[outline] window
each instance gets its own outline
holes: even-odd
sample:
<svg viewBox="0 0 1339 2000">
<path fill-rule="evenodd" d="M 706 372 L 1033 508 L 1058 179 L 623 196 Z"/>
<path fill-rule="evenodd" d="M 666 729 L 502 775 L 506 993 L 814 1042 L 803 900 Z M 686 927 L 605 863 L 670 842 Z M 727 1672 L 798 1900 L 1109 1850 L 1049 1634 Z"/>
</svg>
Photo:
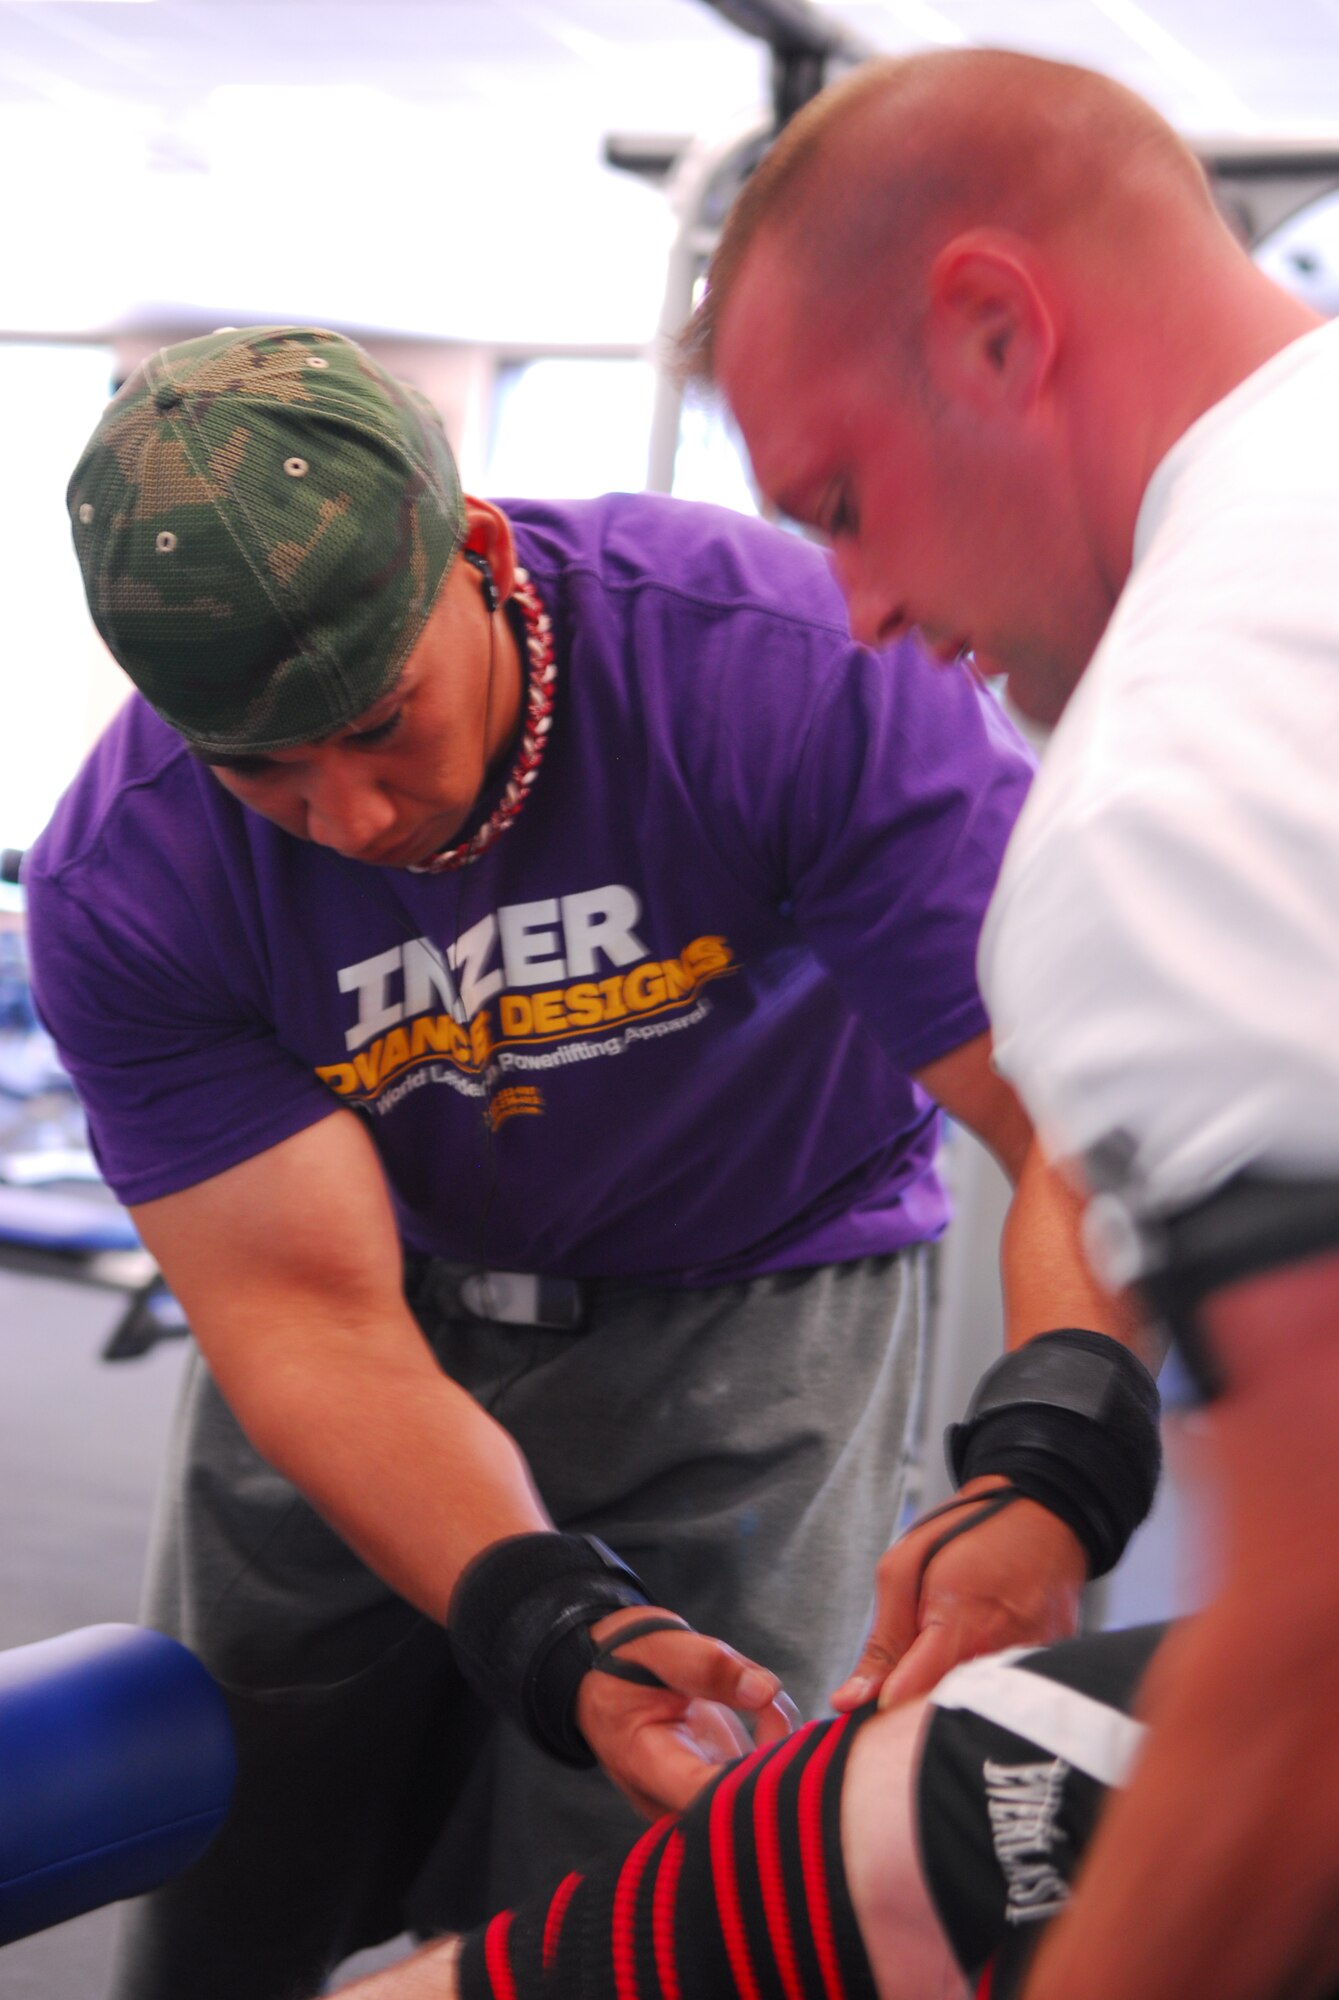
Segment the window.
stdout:
<svg viewBox="0 0 1339 2000">
<path fill-rule="evenodd" d="M 34 840 L 117 698 L 115 674 L 88 620 L 64 502 L 66 483 L 109 394 L 112 360 L 105 348 L 0 343 L 0 405 L 5 411 L 5 478 L 0 483 L 0 547 L 4 552 L 4 626 L 0 688 L 0 847 L 25 848 Z"/>
<path fill-rule="evenodd" d="M 590 498 L 612 490 L 641 491 L 645 485 L 655 386 L 652 365 L 640 357 L 547 357 L 504 365 L 498 370 L 486 481 L 487 494 L 542 498 Z"/>
</svg>

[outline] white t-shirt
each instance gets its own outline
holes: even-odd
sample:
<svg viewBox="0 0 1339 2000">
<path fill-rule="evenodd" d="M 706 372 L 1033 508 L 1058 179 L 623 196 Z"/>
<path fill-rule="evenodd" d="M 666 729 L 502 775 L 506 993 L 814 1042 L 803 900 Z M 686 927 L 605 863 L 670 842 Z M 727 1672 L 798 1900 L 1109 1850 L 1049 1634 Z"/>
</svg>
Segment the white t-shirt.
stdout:
<svg viewBox="0 0 1339 2000">
<path fill-rule="evenodd" d="M 1294 1174 L 1339 1173 L 1339 322 L 1292 343 L 1191 426 L 1155 471 L 1139 510 L 1133 572 L 1097 653 L 1058 727 L 1009 849 L 983 934 L 979 965 L 1002 1071 L 1018 1086 L 1054 1156 L 1078 1160 L 1140 1220 L 1181 1210 L 1247 1166 Z"/>
</svg>

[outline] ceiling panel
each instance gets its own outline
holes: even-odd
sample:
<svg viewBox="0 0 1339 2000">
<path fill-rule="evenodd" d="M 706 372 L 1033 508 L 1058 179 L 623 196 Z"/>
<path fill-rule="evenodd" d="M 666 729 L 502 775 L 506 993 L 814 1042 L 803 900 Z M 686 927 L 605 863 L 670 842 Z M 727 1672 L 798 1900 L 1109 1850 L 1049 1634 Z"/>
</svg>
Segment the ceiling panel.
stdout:
<svg viewBox="0 0 1339 2000">
<path fill-rule="evenodd" d="M 1339 129 L 1339 0 L 1281 0 L 1263 7 L 1258 0 L 1054 0 L 933 0 L 933 13 L 968 43 L 1014 47 L 1107 70 L 1146 96 L 1189 132 L 1204 133 L 1225 128 L 1260 131 L 1303 125 L 1312 130 Z M 900 49 L 924 45 L 922 0 L 842 0 L 830 9 L 881 48 Z"/>
<path fill-rule="evenodd" d="M 633 342 L 653 332 L 669 225 L 662 197 L 600 164 L 606 132 L 720 135 L 766 110 L 766 55 L 700 0 L 150 0 L 140 5 L 92 0 L 0 0 L 0 171 L 7 187 L 7 258 L 0 266 L 0 328 L 87 329 L 175 305 L 204 313 L 266 311 L 478 338 Z M 1339 131 L 1339 0 L 977 0 L 841 0 L 828 10 L 874 45 L 891 50 L 957 40 L 1011 45 L 1102 66 L 1145 93 L 1190 133 Z"/>
<path fill-rule="evenodd" d="M 617 60 L 620 55 L 645 58 L 661 47 L 727 61 L 738 56 L 742 39 L 696 0 L 481 0 L 154 0 L 142 5 L 98 5 L 95 0 L 14 0 L 0 8 L 0 91 L 29 93 L 34 73 L 90 89 L 127 93 L 172 109 L 223 82 L 363 82 L 413 98 L 449 98 L 469 88 L 469 66 L 484 63 L 501 75 L 513 68 L 543 66 L 559 89 L 566 75 Z"/>
</svg>

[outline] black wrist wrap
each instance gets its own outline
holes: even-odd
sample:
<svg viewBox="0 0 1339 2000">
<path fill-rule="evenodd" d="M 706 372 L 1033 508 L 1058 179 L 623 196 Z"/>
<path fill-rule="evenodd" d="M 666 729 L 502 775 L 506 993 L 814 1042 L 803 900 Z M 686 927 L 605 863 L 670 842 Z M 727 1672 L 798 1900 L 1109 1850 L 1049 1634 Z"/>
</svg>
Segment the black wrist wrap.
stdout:
<svg viewBox="0 0 1339 2000">
<path fill-rule="evenodd" d="M 577 1689 L 596 1656 L 587 1627 L 615 1610 L 649 1602 L 634 1572 L 594 1536 L 536 1533 L 510 1537 L 487 1548 L 462 1574 L 452 1595 L 446 1622 L 456 1662 L 469 1685 L 555 1757 L 574 1766 L 590 1766 L 595 1760 L 575 1724 L 573 1710 Z"/>
<path fill-rule="evenodd" d="M 1161 1465 L 1158 1391 L 1152 1376 L 1130 1350 L 1111 1338 L 1083 1329 L 1064 1329 L 1043 1334 L 1003 1357 L 983 1375 L 962 1423 L 948 1427 L 945 1442 L 950 1471 L 959 1485 L 985 1474 L 1003 1475 L 1023 1494 L 1045 1506 L 1072 1529 L 1087 1550 L 1090 1576 L 1097 1577 L 1116 1566 L 1133 1532 L 1151 1508 Z"/>
</svg>

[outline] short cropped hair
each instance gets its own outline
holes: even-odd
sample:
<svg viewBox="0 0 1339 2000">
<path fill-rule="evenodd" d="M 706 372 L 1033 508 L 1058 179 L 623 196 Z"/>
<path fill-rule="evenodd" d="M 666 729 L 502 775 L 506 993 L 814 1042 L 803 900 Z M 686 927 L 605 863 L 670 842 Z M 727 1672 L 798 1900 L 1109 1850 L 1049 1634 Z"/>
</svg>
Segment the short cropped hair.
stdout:
<svg viewBox="0 0 1339 2000">
<path fill-rule="evenodd" d="M 886 278 L 890 262 L 910 277 L 939 224 L 995 223 L 1031 234 L 1100 218 L 1107 227 L 1119 202 L 1191 205 L 1204 218 L 1218 223 L 1205 174 L 1190 150 L 1160 115 L 1133 92 L 1095 71 L 1004 50 L 969 48 L 870 61 L 817 96 L 787 125 L 735 199 L 710 263 L 706 291 L 678 342 L 678 363 L 686 380 L 711 381 L 720 322 L 750 251 L 763 231 L 776 232 L 817 285 Z"/>
</svg>

